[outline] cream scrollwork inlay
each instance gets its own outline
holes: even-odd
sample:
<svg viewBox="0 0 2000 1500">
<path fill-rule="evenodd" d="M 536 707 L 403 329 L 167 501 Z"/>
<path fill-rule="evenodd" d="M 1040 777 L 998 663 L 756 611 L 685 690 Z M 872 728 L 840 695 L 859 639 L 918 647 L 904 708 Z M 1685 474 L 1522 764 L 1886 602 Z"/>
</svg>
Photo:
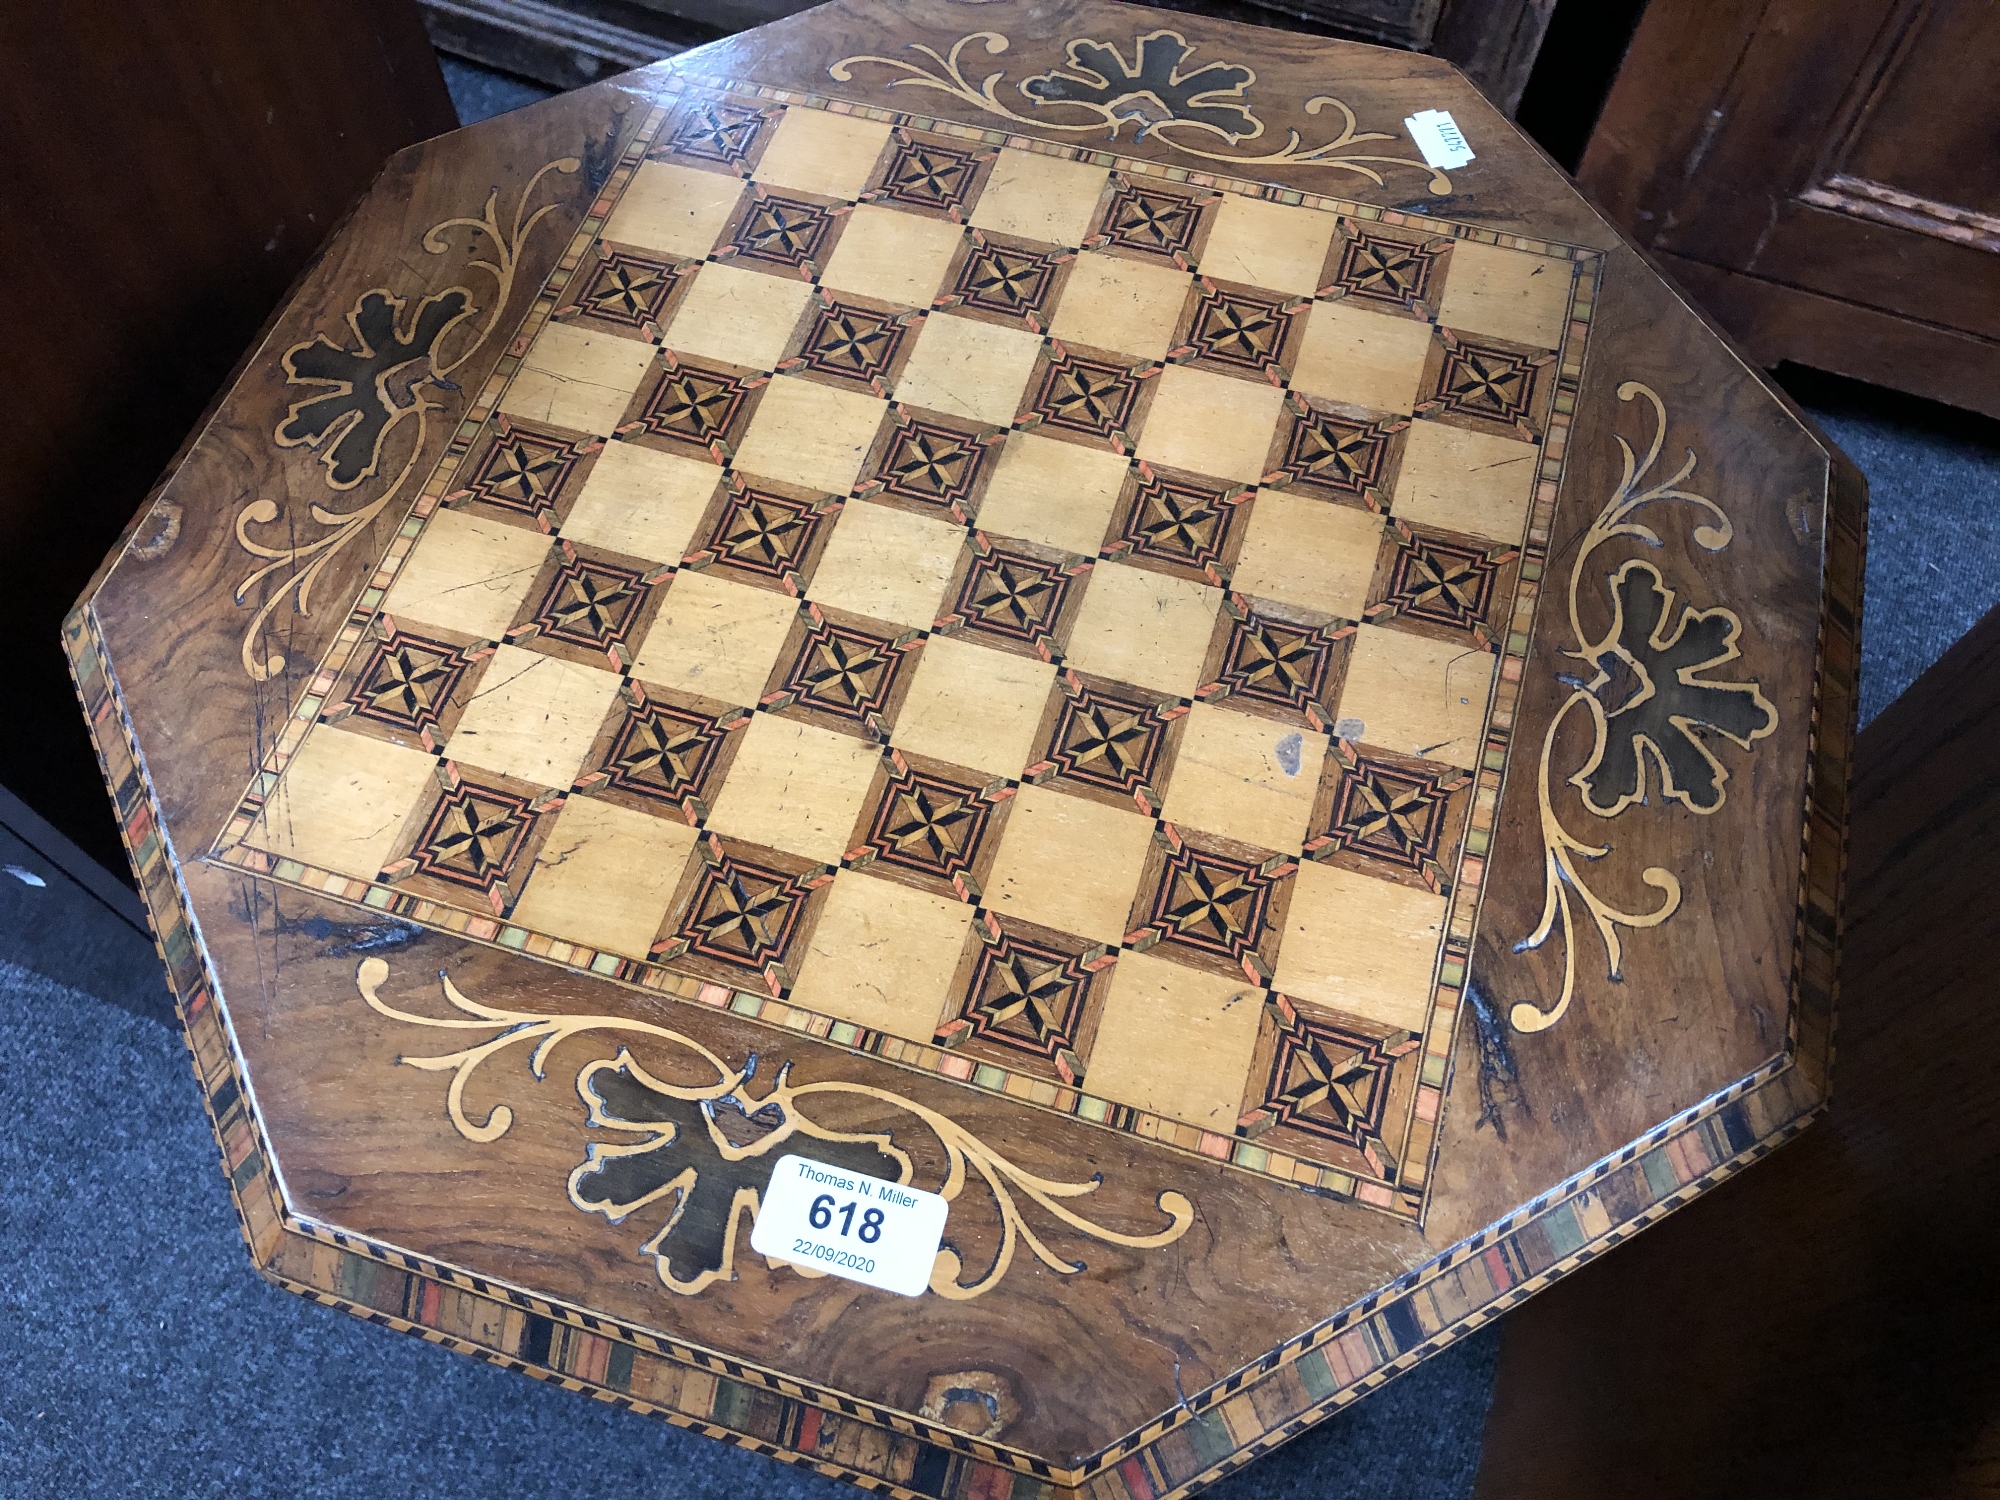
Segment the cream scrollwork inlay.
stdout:
<svg viewBox="0 0 2000 1500">
<path fill-rule="evenodd" d="M 611 1033 L 635 1040 L 699 1075 L 694 1083 L 671 1082 L 642 1065 L 627 1048 L 581 1066 L 575 1082 L 592 1127 L 614 1133 L 614 1141 L 593 1141 L 567 1182 L 571 1205 L 617 1222 L 656 1204 L 673 1203 L 663 1226 L 641 1247 L 665 1288 L 686 1296 L 731 1278 L 744 1220 L 754 1218 L 772 1166 L 787 1149 L 857 1172 L 908 1184 L 916 1166 L 888 1129 L 841 1130 L 813 1117 L 812 1102 L 844 1100 L 870 1114 L 906 1117 L 931 1139 L 944 1171 L 934 1190 L 955 1205 L 974 1176 L 984 1185 L 999 1225 L 999 1243 L 986 1270 L 966 1281 L 959 1252 L 947 1242 L 934 1261 L 929 1289 L 946 1299 L 967 1300 L 989 1291 L 1006 1276 L 1020 1247 L 1059 1274 L 1076 1274 L 1086 1266 L 1056 1252 L 1026 1217 L 1030 1206 L 1074 1235 L 1130 1249 L 1154 1249 L 1177 1241 L 1193 1223 L 1193 1204 L 1176 1190 L 1159 1193 L 1156 1204 L 1168 1224 L 1152 1233 L 1125 1233 L 1088 1219 L 1065 1205 L 1098 1190 L 1099 1180 L 1060 1181 L 1028 1171 L 940 1112 L 898 1093 L 841 1079 L 794 1083 L 790 1063 L 781 1066 L 765 1093 L 752 1093 L 755 1059 L 738 1069 L 683 1032 L 648 1021 L 602 1014 L 544 1014 L 489 1007 L 466 996 L 443 974 L 441 991 L 455 1015 L 425 1015 L 393 1007 L 380 993 L 391 972 L 383 959 L 362 961 L 355 982 L 366 1004 L 389 1020 L 425 1028 L 488 1033 L 463 1049 L 431 1056 L 401 1056 L 400 1064 L 449 1075 L 446 1112 L 459 1135 L 478 1144 L 497 1141 L 513 1127 L 514 1111 L 503 1102 L 476 1120 L 464 1105 L 466 1084 L 489 1058 L 530 1042 L 529 1071 L 542 1080 L 554 1048 L 583 1032 Z M 803 1277 L 825 1274 L 792 1266 Z"/>
<path fill-rule="evenodd" d="M 1138 37 L 1129 60 L 1114 43 L 1079 38 L 1066 43 L 1066 66 L 1022 80 L 1012 88 L 1035 112 L 1024 115 L 1002 90 L 1004 68 L 974 80 L 966 75 L 966 50 L 977 43 L 989 57 L 1006 53 L 1012 44 L 1006 35 L 987 30 L 962 36 L 945 54 L 922 42 L 909 45 L 936 69 L 902 58 L 871 54 L 850 55 L 829 66 L 835 81 L 851 82 L 858 64 L 878 65 L 902 72 L 888 87 L 937 90 L 1000 118 L 1041 131 L 1119 138 L 1127 123 L 1135 126 L 1135 140 L 1150 138 L 1186 155 L 1236 167 L 1312 166 L 1346 171 L 1383 186 L 1385 169 L 1410 168 L 1427 174 L 1430 193 L 1444 196 L 1453 190 L 1448 176 L 1419 159 L 1357 152 L 1352 148 L 1400 138 L 1392 133 L 1359 130 L 1355 112 L 1336 96 L 1317 95 L 1305 100 L 1304 112 L 1315 117 L 1330 110 L 1342 123 L 1335 138 L 1309 148 L 1299 130 L 1290 130 L 1285 144 L 1260 155 L 1217 149 L 1263 138 L 1266 127 L 1246 100 L 1257 73 L 1245 64 L 1217 61 L 1188 66 L 1195 48 L 1179 32 L 1163 29 Z"/>
<path fill-rule="evenodd" d="M 273 437 L 281 448 L 306 448 L 318 458 L 327 487 L 342 494 L 375 482 L 378 492 L 350 510 L 315 501 L 306 510 L 316 534 L 300 540 L 301 526 L 268 497 L 257 497 L 240 510 L 233 525 L 237 543 L 260 562 L 233 591 L 239 606 L 267 582 L 271 584 L 245 630 L 240 651 L 243 668 L 253 680 L 264 681 L 285 668 L 284 652 L 260 647 L 276 611 L 289 598 L 300 616 L 310 614 L 313 588 L 339 554 L 405 492 L 424 452 L 429 414 L 444 408 L 425 388 L 440 390 L 491 339 L 513 291 L 524 243 L 556 204 L 529 209 L 537 189 L 551 173 L 575 174 L 582 163 L 574 156 L 546 163 L 524 185 L 507 224 L 498 217 L 499 189 L 490 192 L 481 217 L 452 217 L 430 227 L 420 243 L 433 256 L 450 251 L 452 230 L 464 230 L 487 249 L 464 268 L 491 280 L 491 297 L 482 320 L 471 289 L 457 285 L 425 297 L 409 312 L 406 300 L 381 287 L 365 291 L 346 315 L 346 335 L 338 342 L 321 333 L 286 350 L 281 360 L 286 383 L 310 392 L 289 406 Z M 384 483 L 384 464 L 393 436 L 408 429 L 400 462 L 392 461 Z M 263 541 L 251 529 L 285 525 L 282 541 Z"/>
<path fill-rule="evenodd" d="M 1556 805 L 1557 734 L 1574 712 L 1587 717 L 1593 734 L 1592 748 L 1580 767 L 1566 778 L 1587 812 L 1606 821 L 1647 802 L 1656 777 L 1660 800 L 1708 816 L 1725 806 L 1729 771 L 1707 742 L 1712 735 L 1746 750 L 1777 729 L 1778 713 L 1755 682 L 1716 681 L 1710 674 L 1740 657 L 1741 618 L 1731 609 L 1685 607 L 1675 616 L 1676 595 L 1655 565 L 1634 555 L 1607 575 L 1610 617 L 1603 632 L 1587 631 L 1580 602 L 1591 557 L 1604 545 L 1622 537 L 1657 549 L 1660 534 L 1634 516 L 1642 507 L 1671 501 L 1693 506 L 1706 516 L 1689 534 L 1701 549 L 1719 553 L 1734 539 L 1731 522 L 1716 501 L 1684 487 L 1698 466 L 1692 448 L 1672 476 L 1642 489 L 1664 446 L 1668 415 L 1659 395 L 1641 382 L 1627 381 L 1616 390 L 1621 403 L 1643 398 L 1654 416 L 1653 436 L 1642 461 L 1623 435 L 1615 436 L 1623 464 L 1622 479 L 1579 542 L 1567 585 L 1568 622 L 1574 645 L 1562 653 L 1590 668 L 1553 715 L 1543 738 L 1537 787 L 1544 854 L 1545 904 L 1539 924 L 1514 950 L 1538 949 L 1560 928 L 1565 967 L 1559 1000 L 1546 1011 L 1524 1001 L 1510 1010 L 1512 1026 L 1527 1033 L 1545 1030 L 1565 1016 L 1576 991 L 1577 906 L 1594 925 L 1605 947 L 1608 979 L 1622 978 L 1621 931 L 1659 927 L 1680 909 L 1683 893 L 1677 875 L 1660 865 L 1647 866 L 1639 876 L 1660 898 L 1649 910 L 1629 911 L 1595 893 L 1576 861 L 1599 860 L 1612 846 L 1579 838 L 1566 828 Z"/>
</svg>

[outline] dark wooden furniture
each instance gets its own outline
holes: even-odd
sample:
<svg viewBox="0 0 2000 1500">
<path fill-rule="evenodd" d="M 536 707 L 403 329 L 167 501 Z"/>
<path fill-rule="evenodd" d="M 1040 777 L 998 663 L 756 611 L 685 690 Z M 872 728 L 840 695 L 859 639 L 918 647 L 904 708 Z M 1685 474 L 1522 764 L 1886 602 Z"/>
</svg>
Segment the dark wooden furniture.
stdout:
<svg viewBox="0 0 2000 1500">
<path fill-rule="evenodd" d="M 1994 932 L 2000 800 L 1987 752 L 2000 711 L 2000 612 L 1989 616 L 1859 736 L 1853 792 L 1849 938 L 1841 965 L 1840 1084 L 1825 1121 L 1765 1169 L 1730 1185 L 1509 1320 L 1488 1432 L 1480 1496 L 1597 1497 L 1612 1473 L 1622 1494 L 1676 1496 L 1740 1489 L 1783 1497 L 1909 1496 L 1913 1500 L 1991 1494 L 2000 1480 L 1992 1348 L 2000 1317 L 1970 1245 L 2000 1224 L 2000 1122 L 1992 1080 L 2000 1057 L 1990 1018 L 1994 986 L 1982 939 Z M 1951 1185 L 1953 1213 L 1935 1211 L 1938 1185 Z"/>
<path fill-rule="evenodd" d="M 275 8 L 195 0 L 168 10 L 27 2 L 0 13 L 0 317 L 11 370 L 34 373 L 12 381 L 10 461 L 0 469 L 0 549 L 11 582 L 0 599 L 0 625 L 13 642 L 6 697 L 12 731 L 0 739 L 0 780 L 111 867 L 123 859 L 101 809 L 57 636 L 64 613 L 284 291 L 391 152 L 457 123 L 410 0 L 316 0 Z M 121 147 L 108 152 L 79 118 L 118 118 Z"/>
<path fill-rule="evenodd" d="M 1582 163 L 1578 177 L 1618 221 L 1765 365 L 1794 361 L 1993 415 L 2000 412 L 2000 171 L 1991 146 L 2000 117 L 1992 80 L 2000 66 L 2000 29 L 1983 0 L 1865 0 L 1839 5 L 1787 0 L 1720 8 L 1693 0 L 1654 0 L 1647 8 Z"/>
<path fill-rule="evenodd" d="M 586 85 L 609 73 L 668 57 L 706 41 L 809 9 L 809 0 L 421 0 L 426 26 L 440 50 L 565 89 Z M 1309 0 L 1304 5 L 1273 0 L 1172 0 L 1164 9 L 1269 25 L 1282 25 L 1436 54 L 1459 65 L 1488 98 L 1510 115 L 1519 103 L 1555 8 L 1554 0 Z"/>
<path fill-rule="evenodd" d="M 1353 1400 L 1772 1149 L 1826 1099 L 1863 515 L 1860 481 L 1451 68 L 1426 58 L 1102 5 L 846 3 L 403 152 L 293 298 L 70 622 L 67 638 L 258 1265 L 279 1283 L 388 1325 L 900 1495 L 1133 1497 L 1188 1493 Z M 747 1237 L 778 1157 L 791 1152 L 947 1194 L 951 1214 L 924 1294 L 904 1300 L 753 1254 Z M 1403 120 L 1446 107 L 1478 155 L 1446 171 L 1423 162 Z"/>
</svg>

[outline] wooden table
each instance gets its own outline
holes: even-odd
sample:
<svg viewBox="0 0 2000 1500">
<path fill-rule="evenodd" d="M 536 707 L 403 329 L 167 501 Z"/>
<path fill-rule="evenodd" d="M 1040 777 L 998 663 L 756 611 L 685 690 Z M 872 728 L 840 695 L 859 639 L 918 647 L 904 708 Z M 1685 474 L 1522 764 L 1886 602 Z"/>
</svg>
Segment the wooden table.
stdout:
<svg viewBox="0 0 2000 1500">
<path fill-rule="evenodd" d="M 937 1497 L 1166 1496 L 1238 1467 L 1727 1177 L 1803 1127 L 1826 1100 L 1861 556 L 1861 480 L 1447 65 L 1099 4 L 1000 4 L 836 5 L 402 153 L 299 288 L 68 624 L 67 645 L 169 968 L 255 1262 L 273 1281 L 368 1318 L 884 1491 Z M 950 1212 L 925 1293 L 907 1299 L 752 1252 L 751 1225 L 784 1155 L 944 1194 Z M 1447 109 L 1475 158 L 1429 166 L 1404 120 Z"/>
</svg>

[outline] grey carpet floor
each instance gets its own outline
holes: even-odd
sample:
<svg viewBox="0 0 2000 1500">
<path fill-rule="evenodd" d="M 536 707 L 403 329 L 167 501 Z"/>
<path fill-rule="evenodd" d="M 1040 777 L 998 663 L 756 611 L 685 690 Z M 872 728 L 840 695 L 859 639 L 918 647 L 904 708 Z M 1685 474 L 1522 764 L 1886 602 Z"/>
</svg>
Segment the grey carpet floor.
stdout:
<svg viewBox="0 0 2000 1500">
<path fill-rule="evenodd" d="M 43 883 L 0 872 L 0 1095 L 12 1112 L 0 1138 L 0 1497 L 117 1496 L 539 1497 L 572 1494 L 786 1500 L 853 1493 L 826 1481 L 352 1320 L 269 1287 L 251 1272 L 149 944 L 35 850 L 0 828 L 0 860 Z M 2000 597 L 2000 428 L 1846 383 L 1802 373 L 1793 389 L 1869 475 L 1873 491 L 1863 703 L 1870 718 Z M 1212 1492 L 1223 1500 L 1449 1500 L 1470 1494 L 1499 1335 L 1491 1328 L 1423 1365 Z M 532 101 L 541 91 L 490 75 L 453 77 L 469 118 Z"/>
</svg>

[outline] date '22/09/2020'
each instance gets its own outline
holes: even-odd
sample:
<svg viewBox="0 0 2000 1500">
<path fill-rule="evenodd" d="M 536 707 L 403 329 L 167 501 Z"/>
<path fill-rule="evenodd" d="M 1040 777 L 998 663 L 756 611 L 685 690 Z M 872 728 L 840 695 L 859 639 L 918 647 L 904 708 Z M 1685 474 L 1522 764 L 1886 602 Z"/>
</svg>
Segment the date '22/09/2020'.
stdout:
<svg viewBox="0 0 2000 1500">
<path fill-rule="evenodd" d="M 922 1294 L 927 1288 L 950 1206 L 941 1195 L 836 1168 L 789 1154 L 775 1165 L 750 1238 L 755 1252 L 910 1297 Z"/>
</svg>

